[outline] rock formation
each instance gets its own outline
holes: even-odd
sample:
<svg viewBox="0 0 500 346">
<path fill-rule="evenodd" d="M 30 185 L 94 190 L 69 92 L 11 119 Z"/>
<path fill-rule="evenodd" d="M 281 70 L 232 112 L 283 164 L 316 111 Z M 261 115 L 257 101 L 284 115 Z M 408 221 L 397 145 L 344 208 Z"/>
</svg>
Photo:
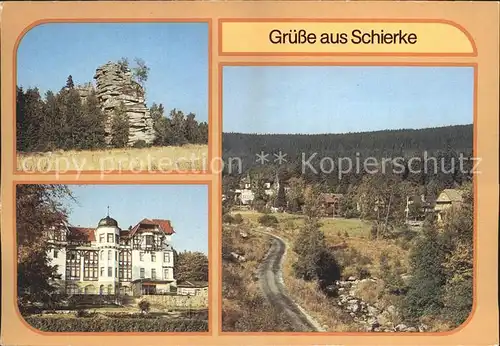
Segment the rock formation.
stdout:
<svg viewBox="0 0 500 346">
<path fill-rule="evenodd" d="M 366 302 L 358 296 L 357 292 L 359 284 L 367 282 L 375 283 L 377 280 L 373 278 L 359 280 L 353 277 L 349 277 L 346 281 L 337 281 L 335 285 L 338 293 L 337 304 L 345 313 L 350 315 L 355 323 L 359 325 L 364 331 L 383 332 L 427 332 L 429 327 L 423 324 L 413 325 L 401 321 L 401 317 L 395 306 L 391 305 L 385 307 L 377 303 L 373 305 Z"/>
<path fill-rule="evenodd" d="M 141 85 L 134 81 L 130 70 L 117 63 L 109 62 L 97 68 L 94 78 L 96 82 L 95 89 L 91 84 L 87 84 L 78 88 L 82 99 L 85 99 L 93 89 L 95 91 L 102 110 L 106 116 L 105 130 L 106 134 L 106 143 L 110 144 L 112 138 L 111 133 L 111 127 L 112 119 L 115 113 L 115 109 L 123 102 L 129 122 L 129 138 L 128 145 L 132 146 L 137 142 L 141 140 L 148 144 L 152 143 L 155 138 L 152 119 L 148 108 L 145 103 L 145 92 Z"/>
</svg>

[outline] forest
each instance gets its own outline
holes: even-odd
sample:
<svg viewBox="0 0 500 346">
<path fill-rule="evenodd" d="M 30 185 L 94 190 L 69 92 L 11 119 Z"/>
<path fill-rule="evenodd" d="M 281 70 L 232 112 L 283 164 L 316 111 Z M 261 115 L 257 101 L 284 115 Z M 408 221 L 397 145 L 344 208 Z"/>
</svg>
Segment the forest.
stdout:
<svg viewBox="0 0 500 346">
<path fill-rule="evenodd" d="M 111 144 L 107 145 L 105 141 L 105 127 L 106 117 L 102 111 L 96 94 L 92 93 L 88 96 L 86 102 L 82 102 L 80 95 L 75 86 L 71 75 L 62 89 L 56 93 L 50 90 L 42 97 L 38 88 L 27 88 L 17 87 L 16 104 L 16 147 L 18 152 L 44 152 L 58 150 L 99 150 L 110 147 L 117 148 L 123 148 L 127 146 L 130 125 L 123 105 L 115 110 L 111 123 Z M 156 139 L 152 145 L 157 146 L 177 146 L 190 143 L 195 144 L 208 144 L 208 122 L 198 122 L 193 113 L 185 114 L 180 110 L 172 109 L 167 115 L 162 104 L 153 103 L 150 108 Z M 138 148 L 148 146 L 143 141 L 137 141 L 134 146 Z"/>
<path fill-rule="evenodd" d="M 345 216 L 356 216 L 355 205 L 360 199 L 366 204 L 372 204 L 365 210 L 371 210 L 377 198 L 387 205 L 400 206 L 390 214 L 401 221 L 407 196 L 423 195 L 429 200 L 434 200 L 443 189 L 458 187 L 472 180 L 473 171 L 478 169 L 479 161 L 472 156 L 472 125 L 464 125 L 430 129 L 386 131 L 339 135 L 258 135 L 224 134 L 224 155 L 242 155 L 242 170 L 231 170 L 226 166 L 223 175 L 223 192 L 231 197 L 231 190 L 236 189 L 242 178 L 249 174 L 257 191 L 255 203 L 263 205 L 269 202 L 264 193 L 258 193 L 261 182 L 272 181 L 277 174 L 281 182 L 289 188 L 293 200 L 287 204 L 291 211 L 299 211 L 303 201 L 301 195 L 307 184 L 318 184 L 321 192 L 337 193 L 346 195 L 342 207 Z M 298 153 L 294 158 L 293 154 L 302 152 L 320 152 L 319 158 L 329 155 L 333 157 L 349 157 L 357 152 L 363 153 L 362 158 L 371 157 L 378 159 L 397 156 L 401 158 L 398 168 L 390 162 L 383 167 L 377 166 L 375 170 L 354 169 L 340 172 L 338 165 L 326 171 L 303 170 L 303 162 Z M 287 161 L 279 165 L 271 161 L 264 165 L 257 164 L 254 154 L 264 150 L 270 153 L 288 149 Z M 279 191 L 273 203 L 278 207 L 285 205 L 284 191 Z"/>
<path fill-rule="evenodd" d="M 271 154 L 281 151 L 287 154 L 287 163 L 301 162 L 302 152 L 308 156 L 317 153 L 318 160 L 323 157 L 348 157 L 353 158 L 357 156 L 361 158 L 368 157 L 410 157 L 416 154 L 420 155 L 426 150 L 430 156 L 451 150 L 468 156 L 472 156 L 473 130 L 473 124 L 420 129 L 411 129 L 389 130 L 340 134 L 259 134 L 223 133 L 223 158 L 226 163 L 229 158 L 237 157 L 241 159 L 244 171 L 256 165 L 255 155 L 263 152 Z"/>
</svg>

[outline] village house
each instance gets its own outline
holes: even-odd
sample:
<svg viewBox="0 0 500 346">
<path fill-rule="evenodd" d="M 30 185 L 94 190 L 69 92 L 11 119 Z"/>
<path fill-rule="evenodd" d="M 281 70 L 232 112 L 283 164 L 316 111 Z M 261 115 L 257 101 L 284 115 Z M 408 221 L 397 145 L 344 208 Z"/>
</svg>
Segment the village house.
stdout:
<svg viewBox="0 0 500 346">
<path fill-rule="evenodd" d="M 434 202 L 430 201 L 426 199 L 425 195 L 421 194 L 423 195 L 417 196 L 418 195 L 412 196 L 407 196 L 406 202 L 405 213 L 405 220 L 406 224 L 415 224 L 413 223 L 421 224 L 425 218 L 426 215 L 434 211 Z"/>
<path fill-rule="evenodd" d="M 146 294 L 160 294 L 170 292 L 176 289 L 176 282 L 173 271 L 174 263 L 173 249 L 171 245 L 171 236 L 175 233 L 169 220 L 157 219 L 143 219 L 134 226 L 124 230 L 120 228 L 117 221 L 108 215 L 99 221 L 96 228 L 75 227 L 68 225 L 63 225 L 48 232 L 49 239 L 48 259 L 52 265 L 57 265 L 57 271 L 61 278 L 54 283 L 59 288 L 59 292 L 74 295 L 129 295 L 138 296 Z"/>
<path fill-rule="evenodd" d="M 446 189 L 441 192 L 436 201 L 434 209 L 436 213 L 438 223 L 443 222 L 446 212 L 455 208 L 459 208 L 463 200 L 463 191 L 456 189 Z"/>
<path fill-rule="evenodd" d="M 204 281 L 182 281 L 184 282 L 179 282 L 177 285 L 177 294 L 181 295 L 196 296 L 207 296 L 208 294 L 208 282 Z"/>
<path fill-rule="evenodd" d="M 343 197 L 343 194 L 325 193 L 321 193 L 320 195 L 320 199 L 325 216 L 330 217 L 339 217 L 340 215 L 340 203 Z"/>
<path fill-rule="evenodd" d="M 234 194 L 235 202 L 240 205 L 244 206 L 248 206 L 252 204 L 255 198 L 254 186 L 252 185 L 252 181 L 248 173 L 247 176 L 242 178 L 239 185 L 239 188 L 234 190 Z M 273 179 L 267 179 L 261 182 L 262 186 L 264 190 L 264 194 L 271 197 L 277 194 L 280 187 L 280 182 L 277 173 Z M 285 193 L 288 189 L 285 185 Z"/>
</svg>

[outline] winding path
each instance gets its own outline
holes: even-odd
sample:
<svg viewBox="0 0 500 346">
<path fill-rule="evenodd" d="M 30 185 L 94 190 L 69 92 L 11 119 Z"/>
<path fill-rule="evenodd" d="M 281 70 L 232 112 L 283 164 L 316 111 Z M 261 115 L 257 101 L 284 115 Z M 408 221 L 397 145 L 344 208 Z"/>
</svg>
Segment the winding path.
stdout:
<svg viewBox="0 0 500 346">
<path fill-rule="evenodd" d="M 272 237 L 272 244 L 267 254 L 258 269 L 258 276 L 261 288 L 265 296 L 272 305 L 280 307 L 289 317 L 295 331 L 310 332 L 319 331 L 323 331 L 321 327 L 299 306 L 287 295 L 282 276 L 282 264 L 286 251 L 287 246 L 284 240 L 277 236 L 268 232 L 260 231 L 255 231 Z"/>
</svg>

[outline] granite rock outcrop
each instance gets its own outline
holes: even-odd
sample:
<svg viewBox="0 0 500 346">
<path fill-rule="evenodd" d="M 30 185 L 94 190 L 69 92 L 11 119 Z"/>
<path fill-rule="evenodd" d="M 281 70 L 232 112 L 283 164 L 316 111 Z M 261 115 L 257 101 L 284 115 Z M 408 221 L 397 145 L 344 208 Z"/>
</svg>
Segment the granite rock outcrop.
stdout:
<svg viewBox="0 0 500 346">
<path fill-rule="evenodd" d="M 153 127 L 153 120 L 147 107 L 145 101 L 145 92 L 143 87 L 133 79 L 131 70 L 121 64 L 113 62 L 109 62 L 97 68 L 94 76 L 95 86 L 89 83 L 77 88 L 83 101 L 94 90 L 102 110 L 106 116 L 105 127 L 106 139 L 106 143 L 110 144 L 112 139 L 111 126 L 115 110 L 123 104 L 129 123 L 129 136 L 128 145 L 132 146 L 139 141 L 143 141 L 147 144 L 151 144 L 155 138 L 155 133 Z"/>
</svg>

